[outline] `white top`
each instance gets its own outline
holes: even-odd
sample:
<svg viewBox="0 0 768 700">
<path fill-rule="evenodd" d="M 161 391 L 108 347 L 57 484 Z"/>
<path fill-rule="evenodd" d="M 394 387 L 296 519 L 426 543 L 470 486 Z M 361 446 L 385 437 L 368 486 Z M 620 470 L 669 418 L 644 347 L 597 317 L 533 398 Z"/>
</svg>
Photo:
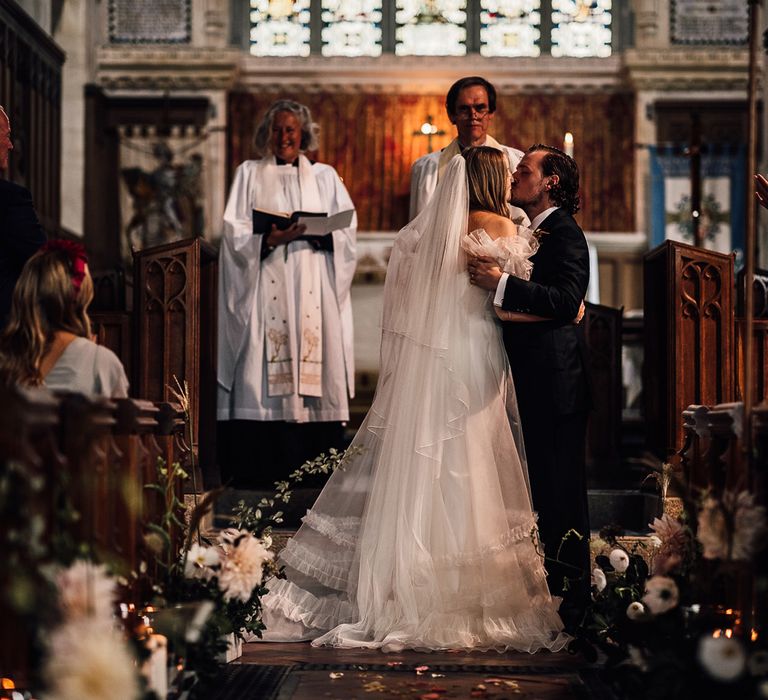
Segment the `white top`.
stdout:
<svg viewBox="0 0 768 700">
<path fill-rule="evenodd" d="M 71 391 L 89 395 L 102 396 L 110 398 L 124 398 L 128 396 L 129 383 L 122 364 L 114 352 L 83 337 L 77 337 L 67 346 L 44 380 L 45 386 L 52 390 Z"/>
<path fill-rule="evenodd" d="M 355 265 L 356 216 L 349 228 L 333 231 L 333 254 L 315 251 L 309 243 L 300 241 L 278 246 L 265 260 L 261 260 L 262 235 L 252 233 L 252 209 L 256 207 L 276 211 L 317 210 L 305 203 L 308 194 L 300 188 L 299 168 L 288 165 L 276 165 L 274 158 L 244 161 L 237 169 L 224 215 L 224 227 L 219 259 L 218 366 L 217 416 L 219 420 L 343 421 L 348 419 L 348 396 L 353 396 L 354 382 L 352 313 L 350 291 Z M 299 356 L 302 319 L 297 318 L 300 306 L 302 275 L 308 264 L 318 270 L 321 299 L 319 303 L 322 327 L 322 396 L 307 396 L 296 384 L 296 391 L 275 396 L 268 387 L 267 330 L 266 307 L 274 300 L 276 287 L 293 313 L 285 320 L 289 331 L 292 363 Z M 310 166 L 322 210 L 330 215 L 353 208 L 348 192 L 334 168 L 326 164 L 316 163 Z M 279 267 L 281 284 L 273 286 L 274 275 L 268 274 L 275 265 Z"/>
</svg>

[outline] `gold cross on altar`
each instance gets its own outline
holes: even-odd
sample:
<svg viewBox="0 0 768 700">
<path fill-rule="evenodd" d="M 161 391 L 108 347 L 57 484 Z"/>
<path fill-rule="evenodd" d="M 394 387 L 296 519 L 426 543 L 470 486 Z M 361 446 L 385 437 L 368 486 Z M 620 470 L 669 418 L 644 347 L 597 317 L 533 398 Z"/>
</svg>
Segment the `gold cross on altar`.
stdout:
<svg viewBox="0 0 768 700">
<path fill-rule="evenodd" d="M 433 124 L 433 118 L 431 115 L 427 115 L 426 121 L 421 125 L 420 129 L 413 132 L 414 136 L 427 136 L 427 153 L 431 153 L 433 151 L 432 142 L 433 137 L 438 136 L 442 136 L 446 132 L 442 130 L 438 130 L 438 127 Z"/>
</svg>

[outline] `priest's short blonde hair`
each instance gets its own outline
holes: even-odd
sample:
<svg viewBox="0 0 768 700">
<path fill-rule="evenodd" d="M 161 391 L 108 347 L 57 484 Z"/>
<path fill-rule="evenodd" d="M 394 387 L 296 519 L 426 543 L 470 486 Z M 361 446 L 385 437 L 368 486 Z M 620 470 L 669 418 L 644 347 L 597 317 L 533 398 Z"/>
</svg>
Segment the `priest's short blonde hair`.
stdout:
<svg viewBox="0 0 768 700">
<path fill-rule="evenodd" d="M 465 158 L 470 211 L 475 210 L 489 211 L 505 217 L 509 216 L 509 207 L 506 196 L 507 192 L 507 179 L 509 172 L 509 164 L 507 158 L 500 150 L 485 146 L 467 148 L 462 154 Z"/>
<path fill-rule="evenodd" d="M 273 122 L 277 114 L 281 112 L 288 112 L 294 115 L 299 122 L 301 129 L 301 139 L 299 151 L 304 152 L 317 150 L 319 127 L 312 119 L 311 112 L 307 106 L 291 100 L 278 100 L 271 105 L 256 129 L 254 139 L 255 151 L 261 158 L 272 154 L 272 132 Z"/>
</svg>

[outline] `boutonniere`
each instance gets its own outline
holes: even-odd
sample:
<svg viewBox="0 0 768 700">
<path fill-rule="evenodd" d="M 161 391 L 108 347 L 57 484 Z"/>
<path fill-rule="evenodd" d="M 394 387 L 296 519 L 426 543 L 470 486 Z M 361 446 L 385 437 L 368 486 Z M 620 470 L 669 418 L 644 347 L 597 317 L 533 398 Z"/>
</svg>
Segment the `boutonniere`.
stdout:
<svg viewBox="0 0 768 700">
<path fill-rule="evenodd" d="M 538 241 L 542 241 L 541 240 L 544 236 L 549 235 L 549 231 L 540 228 L 536 228 L 533 233 L 533 237 Z"/>
</svg>

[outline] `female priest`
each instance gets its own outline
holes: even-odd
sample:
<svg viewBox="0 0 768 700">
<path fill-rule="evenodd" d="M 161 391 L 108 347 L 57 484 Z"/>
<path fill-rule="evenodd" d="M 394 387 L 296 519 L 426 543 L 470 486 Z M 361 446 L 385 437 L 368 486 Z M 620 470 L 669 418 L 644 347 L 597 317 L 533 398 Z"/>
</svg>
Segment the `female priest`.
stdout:
<svg viewBox="0 0 768 700">
<path fill-rule="evenodd" d="M 343 424 L 349 418 L 348 397 L 354 396 L 353 339 L 350 288 L 355 268 L 356 218 L 353 214 L 349 227 L 321 235 L 307 235 L 305 226 L 295 222 L 281 229 L 274 225 L 259 231 L 252 211 L 325 213 L 329 215 L 354 209 L 347 190 L 333 166 L 311 161 L 304 152 L 317 150 L 317 129 L 306 106 L 282 99 L 271 106 L 256 130 L 255 147 L 260 159 L 244 161 L 237 169 L 226 206 L 219 262 L 217 406 L 219 458 L 223 481 L 236 487 L 269 489 L 302 463 L 333 447 L 343 447 Z"/>
<path fill-rule="evenodd" d="M 127 397 L 128 382 L 122 363 L 112 351 L 91 341 L 91 325 L 87 310 L 94 293 L 85 250 L 80 243 L 56 238 L 47 242 L 26 263 L 15 286 L 8 324 L 0 337 L 0 377 L 3 382 L 32 386 L 42 385 L 51 389 L 117 398 Z"/>
</svg>

